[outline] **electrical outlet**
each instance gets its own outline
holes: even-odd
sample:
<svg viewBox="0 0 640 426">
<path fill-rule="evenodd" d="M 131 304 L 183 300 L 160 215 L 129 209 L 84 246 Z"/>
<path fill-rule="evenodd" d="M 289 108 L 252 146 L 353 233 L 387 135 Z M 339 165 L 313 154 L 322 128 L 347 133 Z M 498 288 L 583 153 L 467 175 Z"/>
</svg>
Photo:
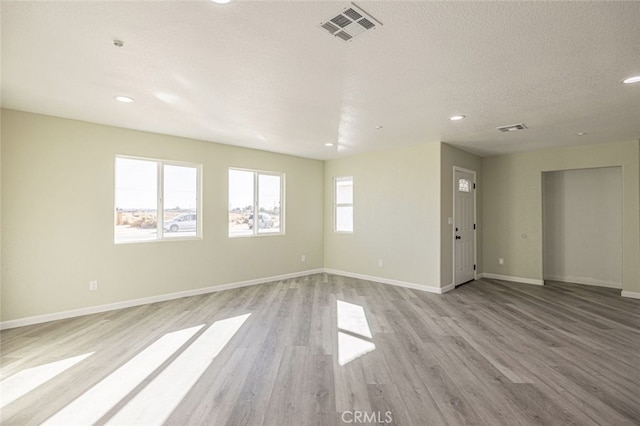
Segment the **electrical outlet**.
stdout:
<svg viewBox="0 0 640 426">
<path fill-rule="evenodd" d="M 97 291 L 98 289 L 98 282 L 97 280 L 93 280 L 89 282 L 89 290 L 92 291 Z"/>
<path fill-rule="evenodd" d="M 302 254 L 304 255 L 301 255 L 301 262 L 306 262 L 306 255 Z"/>
<path fill-rule="evenodd" d="M 381 267 L 383 266 L 383 261 L 384 260 L 380 259 L 378 261 L 378 266 Z"/>
<path fill-rule="evenodd" d="M 498 261 L 499 265 L 504 265 L 504 258 L 499 258 Z"/>
</svg>

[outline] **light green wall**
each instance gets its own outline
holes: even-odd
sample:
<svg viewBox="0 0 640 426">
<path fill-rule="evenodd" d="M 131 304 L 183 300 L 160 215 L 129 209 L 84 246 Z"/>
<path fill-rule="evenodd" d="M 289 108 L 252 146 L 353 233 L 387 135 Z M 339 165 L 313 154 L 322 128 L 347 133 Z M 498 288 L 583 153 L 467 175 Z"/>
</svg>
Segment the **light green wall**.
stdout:
<svg viewBox="0 0 640 426">
<path fill-rule="evenodd" d="M 2 143 L 2 114 L 0 114 L 0 322 L 2 319 L 2 315 L 3 311 L 2 306 L 3 282 L 3 272 L 2 259 L 2 225 L 2 188 L 2 150 L 3 152 Z"/>
<path fill-rule="evenodd" d="M 2 314 L 3 321 L 236 282 L 323 268 L 323 163 L 319 161 L 100 125 L 3 109 L 2 120 Z M 118 154 L 203 163 L 203 240 L 173 241 L 118 245 L 113 244 L 114 157 Z M 227 171 L 230 166 L 286 172 L 286 236 L 228 239 L 227 234 Z M 99 291 L 88 291 L 88 281 L 99 280 Z M 306 263 L 301 262 L 301 254 L 306 254 Z"/>
<path fill-rule="evenodd" d="M 443 143 L 441 150 L 441 214 L 440 218 L 441 236 L 441 286 L 444 287 L 453 284 L 453 235 L 452 231 L 453 225 L 448 225 L 448 218 L 453 216 L 453 167 L 455 166 L 475 171 L 477 187 L 476 194 L 476 222 L 477 226 L 476 239 L 476 262 L 478 266 L 478 273 L 482 272 L 482 197 L 483 191 L 482 168 L 482 159 L 476 156 Z"/>
<path fill-rule="evenodd" d="M 483 158 L 483 182 L 483 272 L 488 273 L 543 280 L 542 250 L 542 172 L 547 171 L 616 166 L 623 167 L 623 291 L 640 292 L 640 240 L 639 205 L 640 196 L 639 157 L 639 141 L 565 148 L 548 149 L 539 151 Z M 498 257 L 505 257 L 505 266 L 498 265 Z"/>
<path fill-rule="evenodd" d="M 324 242 L 325 268 L 405 282 L 431 287 L 440 287 L 440 142 L 334 160 L 325 162 L 325 237 Z M 354 176 L 354 234 L 333 233 L 333 192 L 332 179 L 337 176 Z M 383 267 L 378 266 L 378 259 L 383 259 Z"/>
<path fill-rule="evenodd" d="M 1 111 L 0 167 L 1 319 L 5 321 L 182 291 L 323 268 L 438 288 L 452 284 L 452 240 L 447 218 L 452 217 L 453 165 L 477 171 L 478 272 L 542 280 L 542 171 L 614 166 L 623 166 L 623 291 L 640 292 L 640 151 L 638 141 L 601 145 L 547 150 L 481 159 L 445 144 L 433 143 L 323 162 L 247 149 L 8 110 Z M 203 163 L 203 240 L 113 245 L 113 208 L 114 156 L 118 154 Z M 227 172 L 228 166 L 286 172 L 286 236 L 228 239 L 227 234 Z M 333 176 L 354 176 L 355 217 L 353 234 L 333 233 Z M 88 281 L 98 279 L 100 290 L 89 293 Z M 505 266 L 498 266 L 497 257 L 505 257 Z"/>
</svg>

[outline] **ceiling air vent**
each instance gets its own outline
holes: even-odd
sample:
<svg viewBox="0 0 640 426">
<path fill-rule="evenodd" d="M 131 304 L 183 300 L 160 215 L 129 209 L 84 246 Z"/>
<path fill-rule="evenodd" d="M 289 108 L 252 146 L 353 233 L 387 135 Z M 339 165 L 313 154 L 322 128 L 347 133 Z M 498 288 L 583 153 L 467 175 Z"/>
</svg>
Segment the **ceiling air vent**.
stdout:
<svg viewBox="0 0 640 426">
<path fill-rule="evenodd" d="M 348 33 L 344 31 L 340 31 L 335 34 L 334 35 L 339 38 L 343 39 L 344 41 L 348 41 L 352 39 L 354 37 Z"/>
<path fill-rule="evenodd" d="M 325 23 L 320 26 L 333 34 L 341 29 L 329 21 Z"/>
<path fill-rule="evenodd" d="M 320 27 L 335 37 L 345 41 L 349 41 L 368 30 L 375 29 L 377 25 L 384 25 L 354 3 L 351 2 L 352 6 L 345 8 L 340 12 L 334 15 L 329 19 L 321 23 Z"/>
<path fill-rule="evenodd" d="M 527 126 L 523 123 L 518 123 L 520 124 L 516 124 L 498 127 L 496 129 L 502 132 L 509 132 L 527 129 Z"/>
</svg>

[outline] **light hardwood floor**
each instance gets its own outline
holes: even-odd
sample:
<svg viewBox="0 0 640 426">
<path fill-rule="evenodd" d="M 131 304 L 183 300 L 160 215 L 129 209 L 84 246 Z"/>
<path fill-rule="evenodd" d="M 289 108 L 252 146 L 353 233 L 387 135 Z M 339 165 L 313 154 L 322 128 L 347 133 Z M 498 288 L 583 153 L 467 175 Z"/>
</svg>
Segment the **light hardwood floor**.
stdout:
<svg viewBox="0 0 640 426">
<path fill-rule="evenodd" d="M 135 424 L 145 422 L 179 425 L 323 425 L 358 424 L 354 420 L 372 420 L 406 425 L 475 424 L 498 425 L 561 424 L 640 425 L 640 300 L 621 298 L 616 290 L 551 282 L 543 287 L 481 279 L 442 296 L 334 275 L 319 274 L 311 276 L 3 331 L 1 336 L 3 395 L 14 400 L 2 408 L 2 424 L 29 425 L 45 422 L 64 424 Z M 56 370 L 48 379 L 21 396 L 15 390 L 28 383 L 24 375 Z M 82 360 L 72 358 L 91 353 Z"/>
</svg>

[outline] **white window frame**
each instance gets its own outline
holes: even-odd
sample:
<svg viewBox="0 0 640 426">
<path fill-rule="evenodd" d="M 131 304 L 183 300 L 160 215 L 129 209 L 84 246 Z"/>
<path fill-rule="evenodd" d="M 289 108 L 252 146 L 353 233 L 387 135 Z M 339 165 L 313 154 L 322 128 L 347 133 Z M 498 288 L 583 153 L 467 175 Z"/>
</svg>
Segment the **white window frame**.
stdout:
<svg viewBox="0 0 640 426">
<path fill-rule="evenodd" d="M 259 222 L 259 176 L 263 175 L 270 176 L 276 176 L 280 178 L 280 232 L 259 232 L 259 226 L 252 226 L 252 234 L 247 234 L 231 235 L 228 228 L 228 238 L 246 238 L 257 237 L 280 236 L 285 235 L 285 213 L 286 209 L 285 196 L 285 184 L 286 174 L 282 172 L 249 169 L 234 167 L 229 167 L 227 174 L 229 177 L 229 171 L 237 171 L 253 173 L 253 209 L 254 225 L 257 217 Z M 229 194 L 229 181 L 227 181 L 227 197 Z M 227 219 L 229 214 L 227 210 Z"/>
<path fill-rule="evenodd" d="M 333 229 L 335 233 L 349 234 L 353 234 L 354 230 L 354 219 L 355 215 L 354 204 L 354 180 L 353 176 L 337 176 L 333 178 L 333 208 L 334 224 Z M 339 180 L 350 179 L 352 188 L 352 203 L 338 203 L 337 198 L 337 188 Z M 337 221 L 338 209 L 340 207 L 352 207 L 352 217 L 351 230 L 338 230 L 338 219 Z"/>
<path fill-rule="evenodd" d="M 202 240 L 203 219 L 202 208 L 202 164 L 153 158 L 122 155 L 116 155 L 114 161 L 114 214 L 117 214 L 116 207 L 117 188 L 116 187 L 117 182 L 116 165 L 118 159 L 138 160 L 156 163 L 157 171 L 157 220 L 157 238 L 153 239 L 149 239 L 125 241 L 117 241 L 115 233 L 115 219 L 114 222 L 114 244 L 118 245 L 123 244 L 129 244 L 150 243 L 171 241 Z M 198 218 L 196 222 L 196 236 L 180 236 L 164 237 L 164 165 L 196 168 L 196 213 Z"/>
</svg>

